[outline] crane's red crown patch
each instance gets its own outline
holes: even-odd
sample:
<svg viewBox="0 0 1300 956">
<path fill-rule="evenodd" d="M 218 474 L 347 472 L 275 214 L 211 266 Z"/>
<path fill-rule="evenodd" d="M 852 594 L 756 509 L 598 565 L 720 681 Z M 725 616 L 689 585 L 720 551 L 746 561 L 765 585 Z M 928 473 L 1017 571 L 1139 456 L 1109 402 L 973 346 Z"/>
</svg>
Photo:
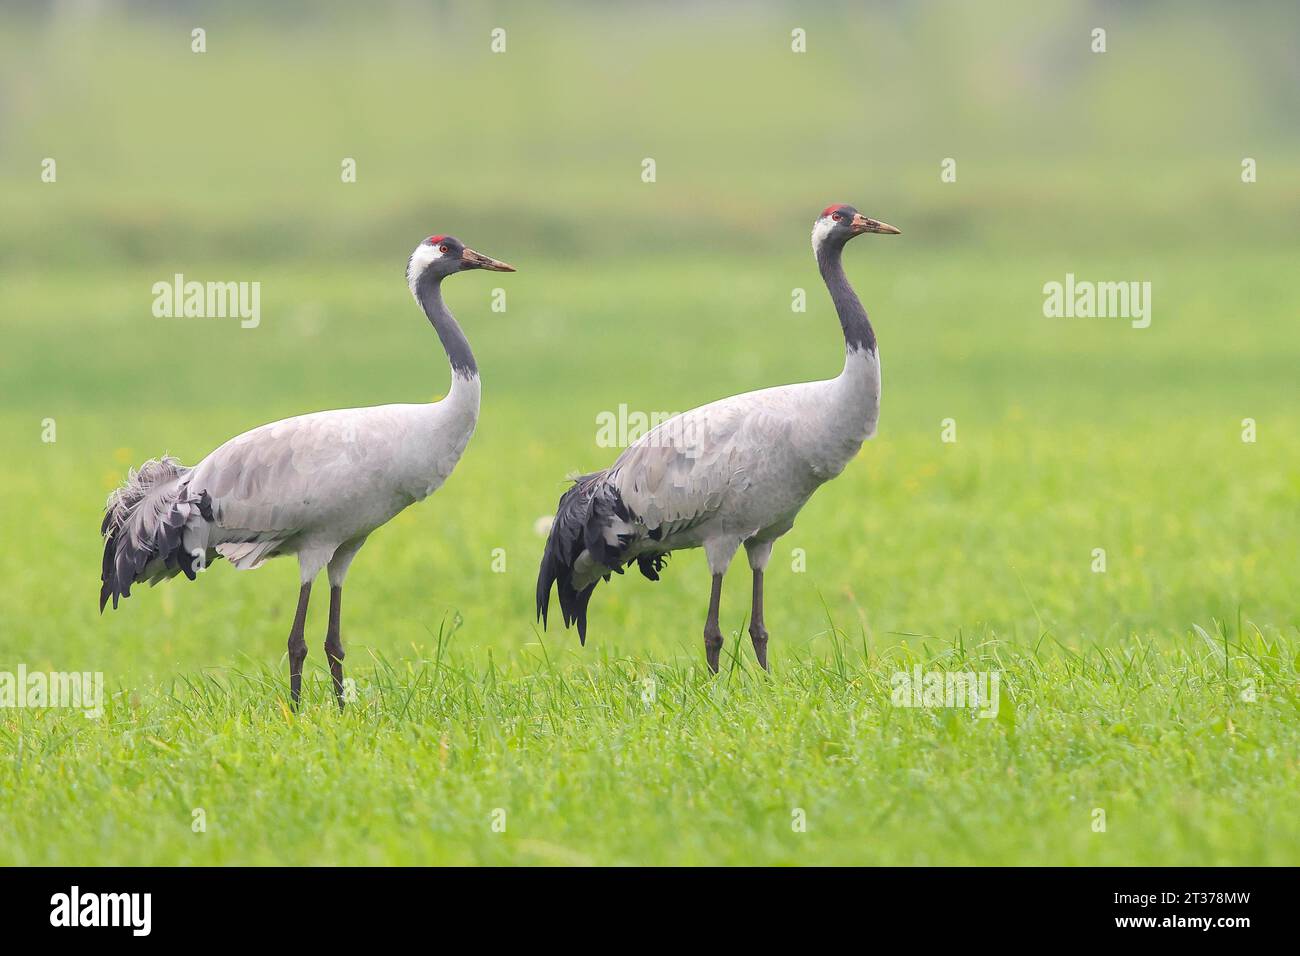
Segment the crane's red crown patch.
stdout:
<svg viewBox="0 0 1300 956">
<path fill-rule="evenodd" d="M 823 218 L 838 210 L 843 209 L 845 204 L 832 204 L 824 209 L 821 215 Z"/>
</svg>

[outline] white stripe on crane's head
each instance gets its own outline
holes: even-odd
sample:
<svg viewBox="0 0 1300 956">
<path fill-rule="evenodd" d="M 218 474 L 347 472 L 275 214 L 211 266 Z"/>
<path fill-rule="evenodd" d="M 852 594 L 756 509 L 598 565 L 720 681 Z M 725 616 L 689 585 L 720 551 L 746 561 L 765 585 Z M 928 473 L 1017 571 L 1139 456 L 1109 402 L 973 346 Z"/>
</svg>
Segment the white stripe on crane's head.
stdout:
<svg viewBox="0 0 1300 956">
<path fill-rule="evenodd" d="M 820 217 L 815 223 L 812 232 L 811 240 L 814 251 L 818 249 L 830 233 L 838 225 L 829 214 Z"/>
<path fill-rule="evenodd" d="M 419 277 L 432 263 L 443 257 L 439 240 L 445 237 L 430 237 L 415 248 L 408 262 L 407 275 L 408 286 L 413 296 L 417 297 L 416 288 Z"/>
</svg>

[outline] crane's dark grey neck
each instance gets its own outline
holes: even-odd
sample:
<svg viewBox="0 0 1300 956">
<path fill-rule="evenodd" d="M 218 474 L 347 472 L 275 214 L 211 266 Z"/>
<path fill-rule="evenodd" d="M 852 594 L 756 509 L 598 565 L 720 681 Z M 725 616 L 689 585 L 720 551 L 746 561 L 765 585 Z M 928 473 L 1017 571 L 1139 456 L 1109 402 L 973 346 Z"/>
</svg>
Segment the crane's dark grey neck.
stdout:
<svg viewBox="0 0 1300 956">
<path fill-rule="evenodd" d="M 817 247 L 816 256 L 820 272 L 837 310 L 846 344 L 846 350 L 850 352 L 865 350 L 877 352 L 876 338 L 867 313 L 847 279 L 842 262 L 843 243 L 825 241 Z"/>
<path fill-rule="evenodd" d="M 415 289 L 416 297 L 437 333 L 446 353 L 454 375 L 471 378 L 478 376 L 478 368 L 467 338 L 444 302 L 441 291 L 442 277 L 433 275 L 431 270 L 426 270 L 417 281 Z"/>
</svg>

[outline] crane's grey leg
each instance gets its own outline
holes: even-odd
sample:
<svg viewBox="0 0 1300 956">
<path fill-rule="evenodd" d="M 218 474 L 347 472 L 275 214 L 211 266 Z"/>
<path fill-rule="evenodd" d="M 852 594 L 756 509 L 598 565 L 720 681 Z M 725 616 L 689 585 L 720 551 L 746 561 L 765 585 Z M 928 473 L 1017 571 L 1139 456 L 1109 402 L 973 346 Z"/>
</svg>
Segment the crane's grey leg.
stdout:
<svg viewBox="0 0 1300 956">
<path fill-rule="evenodd" d="M 733 537 L 719 537 L 704 541 L 707 562 L 712 576 L 712 585 L 709 610 L 704 630 L 706 658 L 710 671 L 716 674 L 719 669 L 719 659 L 723 641 L 723 636 L 719 623 L 720 600 L 723 577 L 740 543 L 740 539 Z"/>
<path fill-rule="evenodd" d="M 340 632 L 342 588 L 350 565 L 365 540 L 364 536 L 337 547 L 328 564 L 328 576 L 331 587 L 330 611 L 328 628 L 324 648 L 329 664 L 338 707 L 342 711 L 345 705 L 345 696 L 343 662 L 345 655 Z"/>
<path fill-rule="evenodd" d="M 715 674 L 719 671 L 719 657 L 723 642 L 723 636 L 719 622 L 720 599 L 723 579 L 723 573 L 713 573 L 712 578 L 712 585 L 708 615 L 704 629 L 704 638 L 707 664 L 711 672 Z"/>
<path fill-rule="evenodd" d="M 326 639 L 324 647 L 329 664 L 339 710 L 344 710 L 343 660 L 345 655 L 340 636 L 341 603 L 342 587 L 332 585 L 330 595 L 330 612 Z"/>
<path fill-rule="evenodd" d="M 292 706 L 296 709 L 300 699 L 303 663 L 307 654 L 307 646 L 304 635 L 304 631 L 311 589 L 311 580 L 301 585 L 296 613 L 288 641 L 288 649 Z"/>
<path fill-rule="evenodd" d="M 765 626 L 763 589 L 765 569 L 771 554 L 773 542 L 747 544 L 747 551 L 753 575 L 753 588 L 749 631 L 758 663 L 763 669 L 768 670 L 767 656 L 768 632 Z"/>
<path fill-rule="evenodd" d="M 758 663 L 764 670 L 768 670 L 767 655 L 768 633 L 765 627 L 763 615 L 763 587 L 764 571 L 755 568 L 753 572 L 753 583 L 751 621 L 749 631 Z"/>
</svg>

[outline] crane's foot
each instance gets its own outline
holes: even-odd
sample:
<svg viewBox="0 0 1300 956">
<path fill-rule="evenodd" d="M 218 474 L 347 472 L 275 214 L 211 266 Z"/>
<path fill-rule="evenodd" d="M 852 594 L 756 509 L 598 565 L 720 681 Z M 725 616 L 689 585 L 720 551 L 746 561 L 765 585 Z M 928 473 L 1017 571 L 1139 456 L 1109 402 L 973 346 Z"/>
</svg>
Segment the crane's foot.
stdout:
<svg viewBox="0 0 1300 956">
<path fill-rule="evenodd" d="M 307 646 L 301 635 L 297 635 L 297 642 L 291 637 L 288 648 L 290 676 L 291 706 L 296 711 L 300 702 L 303 666 L 307 653 Z"/>
<path fill-rule="evenodd" d="M 713 674 L 717 674 L 719 670 L 719 662 L 720 652 L 723 645 L 723 636 L 719 627 L 715 624 L 711 627 L 706 625 L 704 636 L 706 659 L 709 669 Z"/>
<path fill-rule="evenodd" d="M 288 641 L 288 651 L 290 675 L 291 705 L 296 712 L 300 701 L 303 665 L 307 654 L 307 647 L 304 635 L 305 624 L 311 588 L 311 582 L 301 585 L 297 608 Z"/>
<path fill-rule="evenodd" d="M 345 706 L 345 695 L 342 663 L 345 655 L 340 635 L 342 584 L 332 584 L 331 589 L 330 614 L 324 649 L 329 664 L 337 703 L 341 713 Z"/>
<path fill-rule="evenodd" d="M 751 625 L 749 630 L 757 661 L 764 670 L 769 670 L 767 657 L 768 633 L 763 625 Z"/>
<path fill-rule="evenodd" d="M 723 573 L 719 571 L 712 574 L 710 601 L 704 629 L 704 639 L 707 665 L 713 674 L 717 674 L 719 670 L 719 657 L 723 642 L 723 636 L 719 621 L 720 600 L 723 580 Z"/>
<path fill-rule="evenodd" d="M 331 675 L 337 702 L 340 712 L 345 708 L 343 665 L 344 651 L 341 644 L 332 645 L 328 642 L 325 646 L 325 652 L 330 664 Z"/>
</svg>

